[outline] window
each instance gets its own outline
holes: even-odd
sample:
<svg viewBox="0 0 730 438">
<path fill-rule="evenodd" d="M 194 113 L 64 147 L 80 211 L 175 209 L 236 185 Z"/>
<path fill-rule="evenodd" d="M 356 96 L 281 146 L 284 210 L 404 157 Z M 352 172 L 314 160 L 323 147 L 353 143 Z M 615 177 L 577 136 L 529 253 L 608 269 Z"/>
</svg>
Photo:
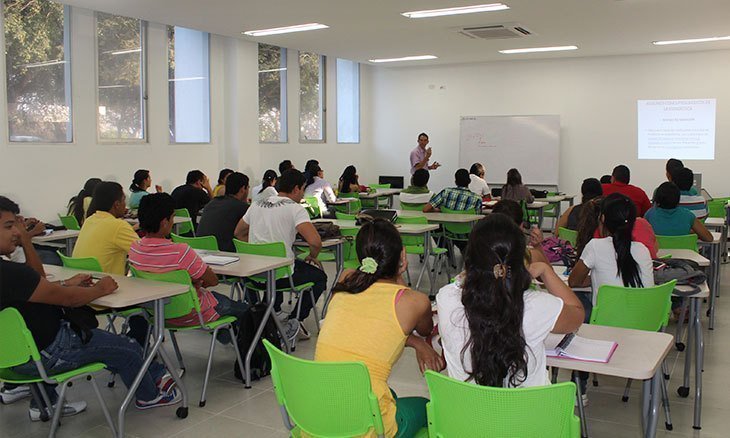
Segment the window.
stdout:
<svg viewBox="0 0 730 438">
<path fill-rule="evenodd" d="M 5 0 L 3 5 L 5 38 L 8 133 L 10 142 L 28 142 L 65 143 L 73 141 L 71 107 L 70 62 L 70 16 L 68 7 L 48 1 L 26 0 Z"/>
<path fill-rule="evenodd" d="M 360 143 L 360 86 L 359 63 L 353 61 L 337 58 L 336 63 L 337 93 L 337 143 Z"/>
<path fill-rule="evenodd" d="M 145 140 L 145 106 L 146 96 L 144 72 L 145 48 L 145 24 L 142 20 L 96 12 L 96 20 L 98 76 L 97 80 L 98 94 L 97 98 L 98 114 L 98 136 L 100 141 L 136 141 Z"/>
<path fill-rule="evenodd" d="M 171 143 L 210 143 L 210 93 L 209 70 L 209 33 L 178 27 L 168 26 L 168 58 L 169 112 L 169 134 Z"/>
<path fill-rule="evenodd" d="M 287 143 L 287 103 L 286 99 L 287 91 L 287 49 L 264 44 L 259 44 L 258 56 L 259 104 L 259 142 Z"/>
<path fill-rule="evenodd" d="M 325 91 L 325 57 L 311 52 L 299 52 L 300 80 L 300 141 L 317 141 L 315 142 L 325 141 L 325 109 L 324 105 Z"/>
</svg>

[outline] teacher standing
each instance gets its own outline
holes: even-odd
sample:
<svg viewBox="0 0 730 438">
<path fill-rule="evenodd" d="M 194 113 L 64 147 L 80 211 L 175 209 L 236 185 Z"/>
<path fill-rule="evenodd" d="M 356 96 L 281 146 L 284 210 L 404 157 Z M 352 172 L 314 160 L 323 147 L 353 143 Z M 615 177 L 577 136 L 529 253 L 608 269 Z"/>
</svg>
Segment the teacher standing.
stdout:
<svg viewBox="0 0 730 438">
<path fill-rule="evenodd" d="M 428 135 L 424 133 L 420 133 L 418 136 L 418 146 L 411 151 L 410 156 L 410 172 L 412 176 L 418 169 L 435 170 L 442 165 L 437 162 L 429 165 L 429 161 L 432 154 L 431 148 L 427 148 L 429 141 Z"/>
</svg>

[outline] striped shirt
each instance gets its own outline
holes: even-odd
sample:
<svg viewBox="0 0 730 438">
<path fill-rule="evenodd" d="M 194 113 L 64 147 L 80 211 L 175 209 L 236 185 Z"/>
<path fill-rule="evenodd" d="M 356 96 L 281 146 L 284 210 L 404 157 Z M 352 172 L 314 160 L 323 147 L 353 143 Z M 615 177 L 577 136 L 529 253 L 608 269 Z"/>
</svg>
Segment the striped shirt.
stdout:
<svg viewBox="0 0 730 438">
<path fill-rule="evenodd" d="M 478 212 L 481 210 L 482 202 L 482 198 L 465 187 L 456 187 L 454 188 L 446 188 L 434 196 L 429 202 L 434 208 L 439 208 L 444 207 L 451 210 Z"/>
<path fill-rule="evenodd" d="M 703 196 L 698 194 L 693 190 L 688 191 L 681 191 L 680 201 L 678 205 L 679 207 L 683 207 L 691 211 L 698 219 L 703 220 L 708 216 L 707 203 Z"/>
<path fill-rule="evenodd" d="M 177 270 L 184 270 L 188 272 L 192 280 L 200 279 L 208 267 L 192 248 L 184 243 L 175 243 L 166 239 L 144 237 L 140 240 L 133 242 L 129 252 L 129 264 L 137 270 L 153 273 L 162 273 Z M 201 313 L 205 322 L 215 321 L 220 318 L 215 309 L 218 303 L 217 299 L 203 287 L 198 287 L 197 291 L 200 303 Z M 197 314 L 194 310 L 187 315 L 166 320 L 166 325 L 179 326 L 188 326 L 200 324 Z"/>
</svg>

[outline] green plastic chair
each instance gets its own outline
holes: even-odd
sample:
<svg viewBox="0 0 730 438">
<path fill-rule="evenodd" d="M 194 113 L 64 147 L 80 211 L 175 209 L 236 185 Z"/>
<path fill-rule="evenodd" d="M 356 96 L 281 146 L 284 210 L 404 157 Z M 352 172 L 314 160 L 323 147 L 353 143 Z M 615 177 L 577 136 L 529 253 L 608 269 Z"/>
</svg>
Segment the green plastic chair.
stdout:
<svg viewBox="0 0 730 438">
<path fill-rule="evenodd" d="M 343 212 L 336 211 L 335 214 L 336 219 L 341 220 L 350 220 L 355 221 L 357 217 L 357 215 L 353 214 L 341 213 Z"/>
<path fill-rule="evenodd" d="M 351 192 L 349 193 L 341 193 L 337 196 L 340 198 L 353 198 L 357 200 L 351 201 L 349 205 L 349 210 L 350 214 L 359 212 L 363 207 L 361 200 L 359 198 L 359 192 Z M 348 206 L 344 205 L 336 205 L 335 210 L 342 213 L 348 213 Z"/>
<path fill-rule="evenodd" d="M 452 242 L 459 241 L 468 242 L 470 233 L 473 227 L 473 223 L 443 223 L 444 237 L 447 241 L 451 250 L 452 255 L 454 246 Z M 470 210 L 468 211 L 453 210 L 443 207 L 440 208 L 442 213 L 451 214 L 475 214 L 475 212 Z"/>
<path fill-rule="evenodd" d="M 401 238 L 407 254 L 412 254 L 421 256 L 425 256 L 425 244 L 423 235 L 408 235 L 402 234 Z M 423 216 L 406 217 L 402 216 L 398 216 L 396 220 L 396 224 L 428 224 L 427 218 Z M 434 270 L 436 269 L 436 265 L 440 266 L 448 250 L 444 248 L 433 246 L 430 251 L 434 257 Z M 411 286 L 411 279 L 409 270 L 405 270 L 409 286 Z M 447 278 L 451 277 L 448 263 L 446 263 L 446 268 Z M 420 282 L 420 277 L 416 284 L 416 289 L 418 289 Z"/>
<path fill-rule="evenodd" d="M 369 184 L 368 187 L 371 191 L 375 191 L 379 189 L 390 189 L 392 184 Z M 375 208 L 375 199 L 364 199 L 361 201 L 364 208 Z M 378 206 L 384 207 L 385 206 L 390 206 L 390 199 L 383 199 L 379 201 Z"/>
<path fill-rule="evenodd" d="M 80 226 L 78 221 L 76 217 L 72 215 L 63 216 L 59 214 L 58 216 L 62 224 L 66 229 L 71 230 L 80 230 Z"/>
<path fill-rule="evenodd" d="M 384 437 L 385 432 L 377 397 L 372 390 L 369 372 L 362 362 L 316 362 L 297 358 L 286 354 L 265 339 L 263 343 L 269 354 L 272 365 L 271 373 L 274 390 L 284 424 L 293 436 L 307 435 L 321 437 L 345 437 L 362 436 L 373 432 L 380 437 Z"/>
<path fill-rule="evenodd" d="M 219 247 L 215 236 L 190 237 L 186 237 L 171 233 L 171 240 L 175 243 L 183 243 L 188 244 L 191 248 L 201 250 L 215 251 L 219 251 Z"/>
<path fill-rule="evenodd" d="M 575 438 L 580 437 L 580 421 L 574 414 L 574 405 L 576 386 L 572 381 L 546 386 L 523 388 L 500 388 L 483 386 L 463 382 L 429 370 L 425 375 L 431 399 L 427 406 L 429 437 L 532 437 Z"/>
<path fill-rule="evenodd" d="M 244 363 L 240 354 L 236 335 L 233 325 L 238 319 L 234 316 L 222 316 L 214 321 L 206 322 L 201 313 L 199 298 L 196 290 L 187 271 L 178 270 L 162 273 L 152 273 L 141 271 L 131 267 L 130 271 L 133 277 L 156 281 L 180 284 L 188 286 L 188 292 L 171 297 L 164 310 L 166 320 L 185 316 L 194 311 L 198 317 L 198 324 L 183 327 L 165 324 L 165 328 L 169 331 L 173 346 L 181 369 L 186 370 L 176 337 L 176 333 L 180 331 L 201 330 L 212 334 L 205 376 L 199 406 L 204 407 L 206 403 L 206 395 L 217 335 L 220 329 L 227 329 L 231 337 L 231 343 L 234 347 L 241 375 L 245 377 Z"/>
<path fill-rule="evenodd" d="M 426 204 L 427 203 L 406 203 L 401 201 L 400 204 L 402 210 L 409 211 L 423 211 L 423 209 Z"/>
<path fill-rule="evenodd" d="M 578 230 L 571 230 L 567 228 L 563 227 L 559 227 L 558 233 L 558 237 L 569 242 L 574 248 L 577 243 Z"/>
<path fill-rule="evenodd" d="M 189 218 L 190 220 L 176 225 L 177 229 L 177 234 L 185 234 L 190 233 L 195 237 L 195 231 L 192 223 L 192 219 L 189 211 L 185 208 L 181 208 L 179 209 L 175 209 L 175 216 L 180 217 Z"/>
<path fill-rule="evenodd" d="M 344 239 L 345 237 L 345 242 L 343 245 L 343 250 L 344 260 L 343 267 L 346 269 L 357 269 L 361 266 L 356 249 L 356 237 L 360 228 L 354 227 L 343 227 L 339 229 Z"/>
<path fill-rule="evenodd" d="M 316 197 L 305 197 L 304 200 L 306 204 L 306 208 L 311 218 L 322 218 L 322 213 L 319 206 L 319 203 Z"/>
<path fill-rule="evenodd" d="M 708 217 L 721 218 L 725 219 L 726 215 L 726 210 L 725 206 L 728 204 L 727 200 L 723 199 L 713 199 L 707 203 L 708 209 Z"/>
<path fill-rule="evenodd" d="M 672 236 L 656 235 L 656 237 L 659 249 L 688 249 L 698 253 L 698 236 L 695 234 L 689 234 L 687 235 Z"/>
<path fill-rule="evenodd" d="M 98 372 L 106 369 L 106 364 L 99 362 L 93 362 L 72 370 L 57 374 L 48 374 L 45 369 L 35 341 L 22 316 L 15 308 L 9 307 L 0 312 L 0 343 L 0 382 L 21 385 L 34 385 L 39 391 L 53 418 L 49 436 L 54 437 L 57 430 L 65 399 L 67 390 L 76 380 L 87 379 L 93 388 L 112 434 L 116 437 L 116 429 L 107 407 L 96 384 L 93 375 Z M 62 408 L 54 410 L 42 382 L 61 385 L 61 389 L 56 406 Z M 17 373 L 11 368 L 31 362 L 36 366 L 39 377 Z M 46 418 L 45 412 L 41 418 Z"/>
</svg>

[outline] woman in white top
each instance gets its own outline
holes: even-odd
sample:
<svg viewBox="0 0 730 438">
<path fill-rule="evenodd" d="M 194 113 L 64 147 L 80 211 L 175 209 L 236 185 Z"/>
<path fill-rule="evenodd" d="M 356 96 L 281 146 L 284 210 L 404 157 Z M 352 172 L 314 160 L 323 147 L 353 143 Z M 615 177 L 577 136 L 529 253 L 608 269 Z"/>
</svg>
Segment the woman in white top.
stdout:
<svg viewBox="0 0 730 438">
<path fill-rule="evenodd" d="M 323 216 L 328 212 L 327 206 L 327 202 L 333 202 L 336 200 L 336 196 L 332 187 L 327 181 L 323 179 L 324 173 L 322 169 L 317 165 L 312 165 L 307 175 L 308 178 L 306 182 L 304 196 L 317 198 L 320 210 Z"/>
<path fill-rule="evenodd" d="M 548 264 L 542 263 L 525 264 L 525 237 L 517 225 L 505 215 L 493 214 L 477 222 L 471 234 L 465 257 L 465 270 L 454 283 L 443 287 L 437 295 L 440 332 L 449 376 L 460 380 L 488 386 L 503 387 L 523 387 L 549 384 L 544 343 L 548 333 L 568 333 L 579 329 L 584 317 L 584 310 L 579 300 Z M 548 292 L 529 290 L 532 278 L 540 278 Z"/>
<path fill-rule="evenodd" d="M 277 174 L 274 170 L 270 169 L 264 173 L 261 184 L 254 187 L 252 191 L 252 201 L 255 202 L 262 200 L 265 200 L 272 196 L 276 196 L 278 193 L 275 187 L 277 180 Z"/>
<path fill-rule="evenodd" d="M 474 163 L 470 169 L 470 177 L 471 181 L 468 188 L 472 192 L 478 195 L 484 197 L 492 194 L 489 187 L 484 179 L 485 175 L 485 170 L 484 166 L 480 163 Z"/>
<path fill-rule="evenodd" d="M 603 285 L 612 285 L 628 287 L 654 287 L 652 258 L 646 246 L 638 242 L 633 242 L 631 237 L 636 219 L 636 208 L 634 203 L 627 197 L 617 192 L 606 197 L 601 204 L 601 214 L 599 220 L 599 226 L 600 234 L 609 237 L 591 239 L 585 246 L 580 258 L 570 275 L 568 284 L 572 287 L 586 287 L 591 284 L 593 295 L 593 303 L 595 306 L 598 289 Z"/>
</svg>

